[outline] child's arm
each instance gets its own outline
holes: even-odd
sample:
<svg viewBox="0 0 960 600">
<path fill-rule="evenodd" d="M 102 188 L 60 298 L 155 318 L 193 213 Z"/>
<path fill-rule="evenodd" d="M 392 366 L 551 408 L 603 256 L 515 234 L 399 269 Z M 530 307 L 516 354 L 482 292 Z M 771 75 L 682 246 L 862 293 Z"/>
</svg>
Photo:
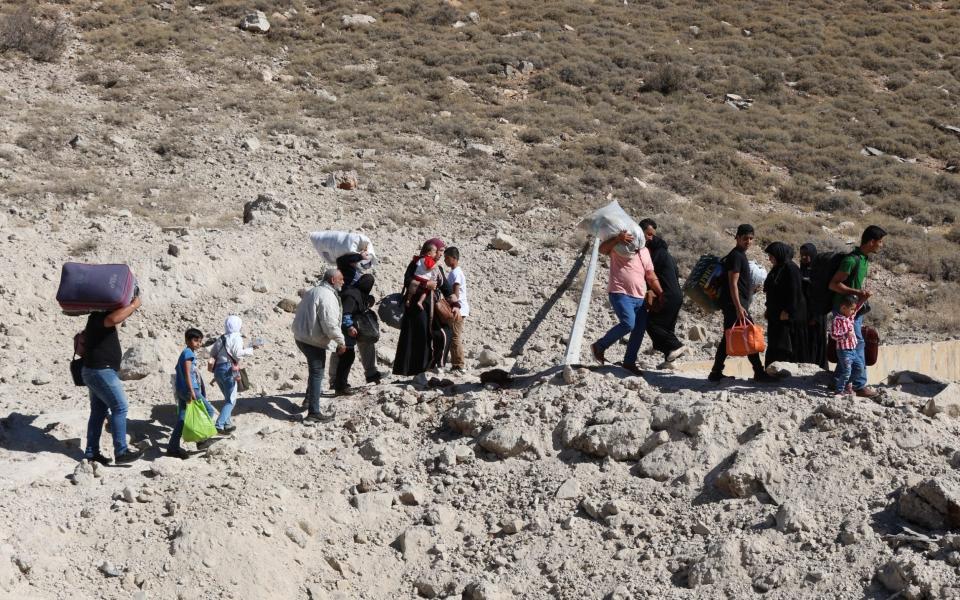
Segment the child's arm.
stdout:
<svg viewBox="0 0 960 600">
<path fill-rule="evenodd" d="M 188 403 L 196 399 L 193 387 L 193 382 L 191 374 L 192 370 L 192 366 L 193 360 L 189 359 L 185 361 L 183 366 L 185 379 L 187 386 L 189 390 L 190 398 L 188 401 Z"/>
</svg>

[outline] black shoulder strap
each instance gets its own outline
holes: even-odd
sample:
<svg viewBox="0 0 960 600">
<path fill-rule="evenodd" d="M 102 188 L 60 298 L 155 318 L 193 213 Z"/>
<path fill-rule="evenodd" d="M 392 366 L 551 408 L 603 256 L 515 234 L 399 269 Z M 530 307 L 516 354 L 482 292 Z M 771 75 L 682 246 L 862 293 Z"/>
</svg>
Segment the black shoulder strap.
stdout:
<svg viewBox="0 0 960 600">
<path fill-rule="evenodd" d="M 238 361 L 230 352 L 227 346 L 226 339 L 226 333 L 220 337 L 221 350 L 226 353 L 232 364 L 237 365 Z"/>
</svg>

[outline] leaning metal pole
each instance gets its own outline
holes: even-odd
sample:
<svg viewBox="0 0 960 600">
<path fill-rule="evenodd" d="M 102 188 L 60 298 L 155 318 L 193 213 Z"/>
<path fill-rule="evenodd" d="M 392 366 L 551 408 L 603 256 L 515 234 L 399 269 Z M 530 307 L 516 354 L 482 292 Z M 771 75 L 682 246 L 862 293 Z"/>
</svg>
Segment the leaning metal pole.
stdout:
<svg viewBox="0 0 960 600">
<path fill-rule="evenodd" d="M 580 363 L 580 358 L 583 340 L 597 266 L 600 241 L 596 236 L 593 241 L 590 259 L 586 273 L 577 311 L 569 338 L 563 364 L 564 370 L 563 375 L 565 380 L 569 382 L 572 380 L 572 366 Z"/>
</svg>

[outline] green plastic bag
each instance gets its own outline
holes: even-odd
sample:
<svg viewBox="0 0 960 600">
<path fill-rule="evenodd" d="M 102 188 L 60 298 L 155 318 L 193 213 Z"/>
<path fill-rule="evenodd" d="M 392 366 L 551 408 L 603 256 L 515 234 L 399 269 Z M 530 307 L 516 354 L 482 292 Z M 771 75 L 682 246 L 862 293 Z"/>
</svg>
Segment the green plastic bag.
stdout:
<svg viewBox="0 0 960 600">
<path fill-rule="evenodd" d="M 199 442 L 214 436 L 217 433 L 214 421 L 207 412 L 205 404 L 201 398 L 198 398 L 187 404 L 184 425 L 182 435 L 182 439 L 187 442 Z"/>
</svg>

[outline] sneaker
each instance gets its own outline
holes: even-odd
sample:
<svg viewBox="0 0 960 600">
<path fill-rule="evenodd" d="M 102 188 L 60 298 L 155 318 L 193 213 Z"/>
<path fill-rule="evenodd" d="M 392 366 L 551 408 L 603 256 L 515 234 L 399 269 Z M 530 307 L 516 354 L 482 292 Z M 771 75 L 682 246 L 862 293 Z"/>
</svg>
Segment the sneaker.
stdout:
<svg viewBox="0 0 960 600">
<path fill-rule="evenodd" d="M 117 464 L 125 464 L 134 462 L 142 457 L 143 452 L 140 450 L 132 450 L 128 448 L 128 450 L 122 454 L 114 457 Z"/>
<path fill-rule="evenodd" d="M 168 448 L 165 453 L 166 456 L 176 458 L 183 460 L 186 460 L 190 455 L 185 449 L 181 448 Z"/>
<path fill-rule="evenodd" d="M 337 397 L 350 396 L 356 393 L 358 391 L 354 388 L 349 386 L 338 390 L 334 390 L 334 396 Z"/>
<path fill-rule="evenodd" d="M 86 460 L 96 462 L 106 466 L 107 465 L 111 464 L 112 460 L 98 452 L 91 456 L 85 455 L 84 457 Z"/>
<path fill-rule="evenodd" d="M 866 386 L 857 390 L 854 390 L 854 394 L 858 397 L 870 398 L 874 398 L 880 395 L 880 392 L 874 388 L 869 386 Z"/>
<path fill-rule="evenodd" d="M 771 383 L 778 382 L 781 378 L 771 375 L 765 371 L 761 371 L 754 374 L 752 380 L 757 383 Z"/>
<path fill-rule="evenodd" d="M 592 354 L 595 360 L 602 365 L 607 363 L 604 355 L 604 351 L 600 349 L 597 342 L 590 345 Z"/>
<path fill-rule="evenodd" d="M 205 450 L 210 447 L 213 443 L 217 441 L 217 437 L 212 437 L 199 441 L 196 445 L 198 450 Z"/>
<path fill-rule="evenodd" d="M 708 377 L 708 381 L 715 382 L 721 382 L 721 381 L 734 379 L 734 376 L 725 375 L 721 372 L 711 371 Z"/>
<path fill-rule="evenodd" d="M 383 372 L 378 371 L 374 374 L 366 376 L 366 383 L 371 384 L 379 384 L 384 376 Z"/>
<path fill-rule="evenodd" d="M 686 353 L 688 349 L 686 346 L 682 346 L 666 354 L 665 359 L 666 362 L 670 362 L 674 361 L 678 358 Z"/>
<path fill-rule="evenodd" d="M 237 429 L 237 427 L 231 423 L 227 423 L 222 429 L 222 433 L 231 433 Z"/>
<path fill-rule="evenodd" d="M 326 423 L 332 421 L 335 417 L 335 412 L 331 411 L 323 413 L 309 413 L 305 418 L 304 416 L 303 422 L 308 423 Z"/>
<path fill-rule="evenodd" d="M 622 365 L 623 368 L 631 373 L 636 376 L 643 376 L 643 371 L 638 367 L 636 363 L 628 363 L 624 362 Z"/>
</svg>

